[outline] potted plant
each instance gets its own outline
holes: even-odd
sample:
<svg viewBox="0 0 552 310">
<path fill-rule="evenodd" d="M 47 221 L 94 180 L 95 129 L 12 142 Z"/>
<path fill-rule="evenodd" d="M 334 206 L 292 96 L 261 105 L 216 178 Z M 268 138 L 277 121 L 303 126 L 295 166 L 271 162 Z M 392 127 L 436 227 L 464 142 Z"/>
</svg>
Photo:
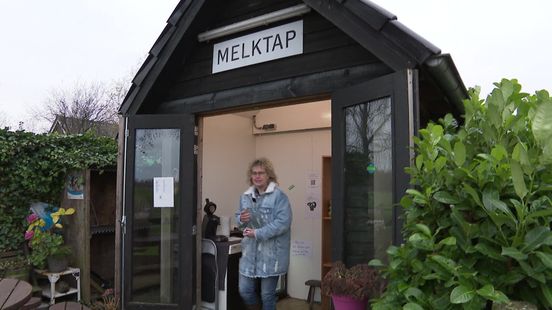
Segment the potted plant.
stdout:
<svg viewBox="0 0 552 310">
<path fill-rule="evenodd" d="M 109 288 L 104 291 L 101 297 L 101 301 L 99 300 L 92 304 L 92 309 L 95 310 L 115 310 L 119 309 L 119 301 L 118 296 L 117 296 L 112 288 Z"/>
<path fill-rule="evenodd" d="M 52 206 L 46 205 L 48 207 L 42 208 L 32 208 L 34 212 L 27 217 L 29 225 L 25 234 L 25 239 L 29 241 L 28 245 L 31 250 L 29 257 L 30 264 L 42 270 L 46 268 L 46 263 L 48 263 L 48 270 L 51 272 L 59 272 L 65 270 L 68 264 L 68 258 L 71 253 L 70 247 L 64 244 L 64 240 L 60 230 L 62 228 L 61 221 L 62 216 L 74 214 L 75 210 L 72 208 L 67 209 L 54 207 L 49 212 L 48 209 Z"/>
<path fill-rule="evenodd" d="M 385 287 L 385 283 L 384 279 L 380 277 L 378 270 L 371 267 L 367 264 L 358 264 L 351 267 L 347 268 L 343 262 L 338 261 L 333 264 L 331 269 L 323 277 L 321 289 L 323 294 L 332 297 L 332 301 L 336 310 L 348 309 L 353 310 L 365 310 L 369 299 L 379 296 L 383 291 Z"/>
</svg>

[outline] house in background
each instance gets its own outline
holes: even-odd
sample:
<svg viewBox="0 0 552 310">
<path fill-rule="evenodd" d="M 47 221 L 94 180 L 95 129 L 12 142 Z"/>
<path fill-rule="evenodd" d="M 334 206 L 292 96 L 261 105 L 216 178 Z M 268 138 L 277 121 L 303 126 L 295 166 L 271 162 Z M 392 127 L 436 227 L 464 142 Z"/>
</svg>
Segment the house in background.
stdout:
<svg viewBox="0 0 552 310">
<path fill-rule="evenodd" d="M 181 0 L 139 71 L 120 109 L 120 160 L 118 168 L 116 288 L 125 309 L 191 309 L 196 305 L 211 305 L 204 297 L 201 284 L 203 203 L 207 198 L 218 204 L 217 215 L 232 220 L 239 196 L 246 188 L 245 172 L 248 164 L 257 157 L 266 156 L 274 163 L 281 187 L 290 198 L 293 211 L 291 264 L 284 286 L 291 297 L 306 298 L 305 280 L 321 278 L 333 260 L 343 260 L 349 265 L 384 257 L 388 245 L 400 243 L 400 211 L 396 206 L 410 182 L 404 170 L 412 160 L 413 138 L 419 127 L 450 112 L 458 117 L 462 112 L 462 102 L 467 93 L 452 58 L 399 22 L 393 14 L 367 0 L 247 0 L 225 1 Z M 218 273 L 227 275 L 215 302 L 222 309 L 238 309 L 229 297 L 236 294 L 235 267 L 229 260 L 227 267 Z M 238 253 L 237 241 L 229 241 L 235 253 L 222 253 L 229 256 Z"/>
</svg>

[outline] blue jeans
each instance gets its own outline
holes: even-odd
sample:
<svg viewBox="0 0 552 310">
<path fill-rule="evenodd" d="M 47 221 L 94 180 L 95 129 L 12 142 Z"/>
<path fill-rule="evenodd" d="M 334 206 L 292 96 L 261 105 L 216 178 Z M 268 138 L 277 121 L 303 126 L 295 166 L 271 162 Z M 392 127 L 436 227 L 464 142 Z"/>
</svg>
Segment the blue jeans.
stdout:
<svg viewBox="0 0 552 310">
<path fill-rule="evenodd" d="M 259 304 L 259 299 L 257 294 L 255 290 L 256 288 L 256 281 L 259 280 L 261 281 L 261 295 L 263 310 L 276 310 L 276 288 L 278 281 L 279 277 L 277 276 L 270 277 L 264 278 L 252 278 L 244 276 L 240 274 L 239 277 L 239 292 L 243 300 L 246 305 L 252 305 Z"/>
</svg>

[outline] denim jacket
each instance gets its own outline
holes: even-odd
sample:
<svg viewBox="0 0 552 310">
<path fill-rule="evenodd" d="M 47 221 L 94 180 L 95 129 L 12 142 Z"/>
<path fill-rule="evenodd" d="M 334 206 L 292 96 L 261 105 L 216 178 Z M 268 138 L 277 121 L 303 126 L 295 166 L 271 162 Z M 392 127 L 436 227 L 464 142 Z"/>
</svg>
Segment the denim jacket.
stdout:
<svg viewBox="0 0 552 310">
<path fill-rule="evenodd" d="M 240 199 L 240 207 L 236 215 L 236 219 L 241 228 L 250 227 L 255 229 L 255 238 L 244 237 L 241 242 L 242 250 L 242 255 L 239 265 L 239 273 L 248 277 L 260 277 L 262 278 L 281 275 L 287 273 L 289 263 L 290 243 L 290 230 L 292 218 L 292 212 L 288 198 L 285 193 L 278 188 L 273 181 L 268 186 L 266 191 L 261 195 L 256 194 L 254 187 L 250 187 L 247 191 L 243 193 Z M 240 222 L 240 212 L 248 208 L 253 216 L 248 223 L 244 223 Z"/>
</svg>

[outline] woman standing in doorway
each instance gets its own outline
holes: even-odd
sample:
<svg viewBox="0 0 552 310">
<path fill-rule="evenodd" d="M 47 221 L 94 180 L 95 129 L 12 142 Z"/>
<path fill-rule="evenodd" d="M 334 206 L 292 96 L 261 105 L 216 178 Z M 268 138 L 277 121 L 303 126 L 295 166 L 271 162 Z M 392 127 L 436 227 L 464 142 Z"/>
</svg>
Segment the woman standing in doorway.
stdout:
<svg viewBox="0 0 552 310">
<path fill-rule="evenodd" d="M 255 290 L 257 280 L 261 281 L 261 299 L 264 310 L 276 310 L 276 288 L 279 276 L 287 273 L 289 263 L 290 241 L 290 230 L 292 218 L 292 212 L 288 198 L 285 193 L 278 188 L 276 175 L 272 164 L 267 158 L 261 158 L 253 161 L 249 166 L 247 176 L 250 186 L 241 196 L 239 209 L 236 213 L 237 222 L 243 230 L 242 251 L 239 267 L 240 276 L 239 281 L 239 292 L 244 302 L 249 310 L 257 310 L 261 309 L 258 297 Z"/>
</svg>

